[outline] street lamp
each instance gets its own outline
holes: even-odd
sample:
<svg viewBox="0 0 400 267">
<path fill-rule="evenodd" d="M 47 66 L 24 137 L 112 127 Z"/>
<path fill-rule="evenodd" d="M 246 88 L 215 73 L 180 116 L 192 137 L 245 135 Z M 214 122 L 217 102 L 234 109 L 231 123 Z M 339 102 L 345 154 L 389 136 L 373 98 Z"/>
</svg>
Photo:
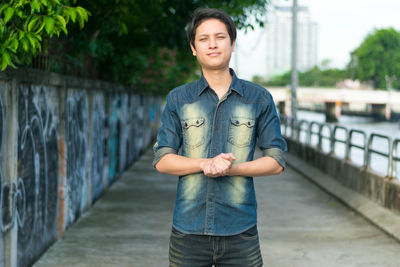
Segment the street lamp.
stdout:
<svg viewBox="0 0 400 267">
<path fill-rule="evenodd" d="M 297 0 L 293 0 L 292 15 L 292 46 L 291 63 L 292 67 L 291 74 L 291 111 L 292 117 L 293 119 L 297 119 L 297 92 L 298 82 L 297 61 Z"/>
</svg>

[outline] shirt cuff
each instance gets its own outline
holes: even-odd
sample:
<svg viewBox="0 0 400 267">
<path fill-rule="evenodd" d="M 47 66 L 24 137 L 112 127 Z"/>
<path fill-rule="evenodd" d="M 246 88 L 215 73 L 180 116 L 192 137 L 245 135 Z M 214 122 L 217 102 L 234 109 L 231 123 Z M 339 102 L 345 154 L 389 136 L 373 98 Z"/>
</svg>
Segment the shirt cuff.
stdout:
<svg viewBox="0 0 400 267">
<path fill-rule="evenodd" d="M 170 147 L 162 147 L 158 149 L 155 151 L 153 160 L 152 164 L 154 168 L 155 166 L 164 155 L 169 154 L 177 154 L 177 151 L 174 149 Z"/>
<path fill-rule="evenodd" d="M 286 169 L 286 158 L 283 151 L 281 149 L 277 148 L 270 148 L 262 150 L 263 154 L 263 156 L 268 156 L 273 158 L 284 168 L 282 169 Z"/>
</svg>

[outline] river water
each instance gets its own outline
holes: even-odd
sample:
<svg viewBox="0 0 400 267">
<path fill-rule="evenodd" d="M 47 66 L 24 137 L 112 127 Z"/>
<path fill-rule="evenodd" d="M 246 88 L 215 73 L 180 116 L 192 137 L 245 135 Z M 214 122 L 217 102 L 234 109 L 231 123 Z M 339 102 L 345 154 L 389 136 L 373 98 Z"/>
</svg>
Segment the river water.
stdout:
<svg viewBox="0 0 400 267">
<path fill-rule="evenodd" d="M 396 139 L 400 139 L 400 122 L 386 122 L 376 121 L 372 118 L 342 115 L 339 120 L 339 122 L 331 125 L 331 126 L 338 125 L 347 128 L 348 130 L 353 129 L 363 131 L 366 135 L 366 140 L 362 134 L 354 133 L 351 142 L 357 145 L 363 146 L 367 142 L 368 144 L 368 137 L 373 133 L 389 137 L 391 143 Z M 370 168 L 385 177 L 388 173 L 388 158 L 372 152 Z M 325 115 L 320 113 L 305 111 L 299 111 L 297 115 L 299 120 L 314 121 L 321 123 L 325 123 Z M 374 137 L 371 148 L 383 153 L 389 154 L 389 140 L 379 137 Z M 357 165 L 362 166 L 364 161 L 364 152 L 360 149 L 353 147 L 350 151 L 350 159 Z M 345 145 L 338 142 L 335 145 L 335 154 L 339 157 L 344 159 L 345 153 Z M 345 131 L 339 129 L 335 136 L 342 141 L 346 139 Z M 322 144 L 323 151 L 328 152 L 330 151 L 329 140 L 324 140 Z M 400 178 L 400 162 L 396 162 L 397 176 L 395 177 Z M 311 144 L 316 144 L 318 140 L 316 135 L 311 138 Z M 397 146 L 397 156 L 400 157 L 400 142 Z M 329 136 L 328 128 L 323 130 L 323 135 Z M 302 141 L 305 141 L 305 133 L 299 136 Z M 317 131 L 317 125 L 314 126 L 312 131 Z"/>
</svg>

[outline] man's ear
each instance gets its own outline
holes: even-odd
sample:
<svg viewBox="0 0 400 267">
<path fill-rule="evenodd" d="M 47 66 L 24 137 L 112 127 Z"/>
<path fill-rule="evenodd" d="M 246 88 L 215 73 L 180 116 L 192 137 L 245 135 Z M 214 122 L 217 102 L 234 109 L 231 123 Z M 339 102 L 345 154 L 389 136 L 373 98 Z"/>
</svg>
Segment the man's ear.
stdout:
<svg viewBox="0 0 400 267">
<path fill-rule="evenodd" d="M 231 47 L 232 45 L 232 52 L 236 51 L 235 50 L 236 45 L 236 41 L 233 41 Z"/>
<path fill-rule="evenodd" d="M 190 45 L 192 52 L 193 56 L 197 56 L 196 50 L 194 46 L 193 46 L 191 42 Z"/>
</svg>

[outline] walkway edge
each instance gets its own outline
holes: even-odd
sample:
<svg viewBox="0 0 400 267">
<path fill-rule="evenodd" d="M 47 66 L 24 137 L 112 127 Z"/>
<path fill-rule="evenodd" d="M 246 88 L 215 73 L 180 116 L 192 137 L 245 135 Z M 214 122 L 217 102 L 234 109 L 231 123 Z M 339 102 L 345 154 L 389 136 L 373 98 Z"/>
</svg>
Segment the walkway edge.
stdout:
<svg viewBox="0 0 400 267">
<path fill-rule="evenodd" d="M 288 165 L 327 192 L 364 217 L 373 224 L 375 225 L 390 236 L 400 242 L 400 216 L 383 207 L 369 199 L 343 185 L 330 176 L 326 174 L 302 160 L 287 152 L 287 161 Z"/>
</svg>

